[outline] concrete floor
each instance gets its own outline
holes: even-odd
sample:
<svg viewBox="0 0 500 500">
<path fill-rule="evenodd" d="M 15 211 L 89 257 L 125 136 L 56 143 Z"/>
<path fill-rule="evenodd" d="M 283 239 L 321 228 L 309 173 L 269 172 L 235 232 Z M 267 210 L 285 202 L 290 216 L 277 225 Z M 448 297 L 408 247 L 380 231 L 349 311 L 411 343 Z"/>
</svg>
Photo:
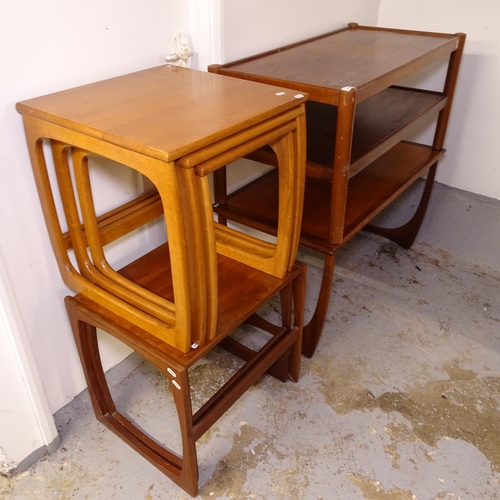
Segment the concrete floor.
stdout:
<svg viewBox="0 0 500 500">
<path fill-rule="evenodd" d="M 334 289 L 327 323 L 317 352 L 311 360 L 303 359 L 300 383 L 280 383 L 267 375 L 227 412 L 199 442 L 200 499 L 331 500 L 500 499 L 500 244 L 500 203 L 438 185 L 423 229 L 412 250 L 406 251 L 377 236 L 361 234 L 339 252 Z M 18 476 L 0 479 L 0 499 L 102 499 L 181 500 L 189 497 L 94 419 L 88 395 L 85 391 L 55 415 L 62 442 L 58 450 Z M 108 373 L 119 408 L 158 438 L 178 446 L 173 404 L 165 382 L 151 366 L 134 354 Z M 236 362 L 217 352 L 208 361 L 192 370 L 195 406 L 232 372 Z M 301 255 L 309 263 L 307 315 L 312 311 L 322 272 L 313 256 Z M 394 220 L 404 215 L 398 206 L 384 218 Z M 411 192 L 405 203 L 414 204 Z M 275 315 L 273 304 L 266 313 Z"/>
</svg>

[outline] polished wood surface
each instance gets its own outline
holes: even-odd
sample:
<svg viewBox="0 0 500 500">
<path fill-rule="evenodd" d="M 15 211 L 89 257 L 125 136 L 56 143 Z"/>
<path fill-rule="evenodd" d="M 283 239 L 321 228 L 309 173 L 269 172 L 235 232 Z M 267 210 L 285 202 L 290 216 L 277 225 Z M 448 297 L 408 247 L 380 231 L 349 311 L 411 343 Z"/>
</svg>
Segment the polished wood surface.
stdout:
<svg viewBox="0 0 500 500">
<path fill-rule="evenodd" d="M 358 175 L 351 180 L 348 191 L 342 241 L 338 243 L 328 243 L 328 225 L 323 221 L 328 220 L 330 211 L 331 185 L 310 177 L 306 181 L 303 219 L 302 224 L 301 244 L 311 249 L 333 254 L 337 248 L 345 243 L 417 178 L 421 172 L 435 163 L 443 155 L 445 151 L 436 151 L 429 147 L 408 142 L 402 142 L 371 164 L 363 171 L 363 175 Z M 274 233 L 276 224 L 278 189 L 276 179 L 277 173 L 273 170 L 231 194 L 231 203 L 217 208 L 218 212 L 226 218 L 242 220 L 256 229 Z M 403 161 L 411 166 L 412 170 L 400 168 Z M 261 200 L 258 204 L 254 203 L 257 196 Z"/>
<path fill-rule="evenodd" d="M 426 211 L 439 158 L 444 154 L 444 141 L 465 41 L 465 34 L 447 34 L 367 27 L 352 23 L 346 28 L 227 64 L 210 66 L 209 71 L 241 79 L 277 84 L 309 93 L 311 100 L 307 104 L 307 177 L 300 244 L 324 254 L 325 262 L 322 282 L 315 312 L 305 328 L 303 353 L 309 357 L 314 353 L 326 317 L 333 279 L 335 251 L 363 228 L 382 235 L 408 249 L 413 243 Z M 272 234 L 276 232 L 276 174 L 272 172 L 229 195 L 227 195 L 224 169 L 215 173 L 215 208 L 222 222 L 229 220 L 243 223 Z M 408 222 L 399 228 L 379 228 L 370 223 L 373 218 L 418 178 L 427 173 L 427 179 L 418 208 Z M 448 71 L 442 92 L 397 86 L 400 80 L 442 58 L 448 58 Z M 433 121 L 437 122 L 432 147 L 407 142 L 409 135 Z M 276 159 L 269 149 L 262 148 L 247 157 L 277 167 Z"/>
<path fill-rule="evenodd" d="M 398 87 L 391 87 L 356 106 L 349 172 L 351 178 L 410 133 L 418 129 L 446 106 L 447 98 L 441 93 Z M 332 137 L 336 136 L 337 116 L 337 106 L 310 101 L 306 103 L 307 128 L 307 176 L 331 182 L 335 150 L 332 146 Z M 269 165 L 276 166 L 276 156 L 268 149 L 260 149 L 247 157 Z"/>
<path fill-rule="evenodd" d="M 223 65 L 217 73 L 245 79 L 284 86 L 309 93 L 312 100 L 329 104 L 337 104 L 340 90 L 347 86 L 353 86 L 358 90 L 360 102 L 457 49 L 459 41 L 458 35 L 434 34 L 409 31 L 376 29 L 352 23 L 349 28 L 335 31 L 330 33 L 248 58 Z"/>
<path fill-rule="evenodd" d="M 237 80 L 230 80 L 203 72 L 165 65 L 17 103 L 17 109 L 24 115 L 34 116 L 87 136 L 165 161 L 172 161 L 237 133 L 276 115 L 296 107 L 297 101 L 304 102 L 305 98 L 294 98 L 297 93 L 280 88 L 267 87 Z"/>
<path fill-rule="evenodd" d="M 33 170 L 53 249 L 64 281 L 78 295 L 66 298 L 67 310 L 97 418 L 191 495 L 198 492 L 198 469 L 195 443 L 249 387 L 267 372 L 282 381 L 299 379 L 305 294 L 305 266 L 295 262 L 303 207 L 306 156 L 304 104 L 308 97 L 292 91 L 181 68 L 163 66 L 19 103 L 16 108 L 22 113 Z M 152 362 L 168 379 L 176 405 L 183 448 L 181 457 L 157 443 L 116 410 L 102 369 L 96 334 L 96 327 L 117 338 Z M 272 243 L 214 221 L 209 176 L 229 163 L 266 145 L 276 156 L 278 168 L 278 204 L 276 212 L 276 241 Z M 155 188 L 120 206 L 101 214 L 96 213 L 91 169 L 96 158 L 113 160 L 145 176 Z M 189 367 L 217 345 L 245 361 L 242 367 L 193 415 L 190 398 Z M 168 241 L 119 270 L 108 260 L 108 244 L 163 216 Z M 243 321 L 268 334 L 265 344 L 256 351 L 228 337 Z M 281 306 L 281 319 L 276 325 L 258 316 L 257 310 L 278 294 Z M 56 198 L 61 199 L 62 209 L 58 211 Z"/>
</svg>

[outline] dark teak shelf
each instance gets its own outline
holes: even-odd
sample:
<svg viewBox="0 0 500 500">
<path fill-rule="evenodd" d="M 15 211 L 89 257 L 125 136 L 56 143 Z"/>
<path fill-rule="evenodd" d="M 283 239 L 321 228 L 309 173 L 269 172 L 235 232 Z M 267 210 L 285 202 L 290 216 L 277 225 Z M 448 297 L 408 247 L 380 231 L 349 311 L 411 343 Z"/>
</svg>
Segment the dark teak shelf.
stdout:
<svg viewBox="0 0 500 500">
<path fill-rule="evenodd" d="M 447 98 L 441 93 L 397 87 L 392 87 L 359 104 L 356 109 L 349 176 L 353 176 L 375 159 L 410 133 L 436 117 L 437 113 L 446 106 Z M 307 129 L 307 175 L 319 179 L 331 181 L 335 149 L 332 140 L 336 135 L 337 115 L 337 107 L 312 101 L 308 101 L 306 105 Z M 276 157 L 269 147 L 247 155 L 250 159 L 277 167 Z"/>
<path fill-rule="evenodd" d="M 330 254 L 347 241 L 412 183 L 444 154 L 444 150 L 436 151 L 427 146 L 408 142 L 401 142 L 350 180 L 347 198 L 343 238 L 340 243 L 328 243 L 328 225 L 324 223 L 330 216 L 331 184 L 309 177 L 306 181 L 304 208 L 301 237 L 301 243 L 309 248 Z M 220 203 L 215 208 L 216 212 L 225 218 L 242 223 L 258 230 L 275 234 L 277 224 L 278 202 L 278 174 L 273 170 L 228 196 L 227 204 Z"/>
</svg>

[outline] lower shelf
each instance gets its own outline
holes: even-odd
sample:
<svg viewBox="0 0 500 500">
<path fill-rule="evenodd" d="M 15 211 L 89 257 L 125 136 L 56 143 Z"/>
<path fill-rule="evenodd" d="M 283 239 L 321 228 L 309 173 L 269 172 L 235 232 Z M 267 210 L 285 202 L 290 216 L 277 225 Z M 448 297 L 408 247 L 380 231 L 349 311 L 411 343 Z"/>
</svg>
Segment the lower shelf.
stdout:
<svg viewBox="0 0 500 500">
<path fill-rule="evenodd" d="M 218 314 L 217 330 L 213 340 L 207 340 L 201 345 L 185 354 L 171 347 L 164 342 L 146 332 L 141 333 L 142 338 L 173 359 L 186 366 L 190 366 L 241 324 L 257 310 L 259 306 L 277 293 L 301 272 L 299 267 L 295 266 L 282 280 L 273 276 L 219 254 L 217 258 L 218 282 L 217 296 Z M 151 251 L 119 270 L 120 274 L 137 285 L 170 301 L 174 301 L 174 294 L 168 242 Z M 236 296 L 244 296 L 246 300 L 234 302 Z"/>
<path fill-rule="evenodd" d="M 331 229 L 330 206 L 332 187 L 331 183 L 308 177 L 306 183 L 302 228 L 300 241 L 302 245 L 324 253 L 332 253 L 340 246 L 346 242 L 438 160 L 444 154 L 444 150 L 436 151 L 428 146 L 404 141 L 399 143 L 371 164 L 349 180 L 342 242 L 332 242 L 329 235 Z M 267 233 L 276 234 L 278 208 L 278 179 L 275 169 L 229 195 L 226 204 L 214 204 L 215 212 L 231 221 L 237 222 Z"/>
</svg>

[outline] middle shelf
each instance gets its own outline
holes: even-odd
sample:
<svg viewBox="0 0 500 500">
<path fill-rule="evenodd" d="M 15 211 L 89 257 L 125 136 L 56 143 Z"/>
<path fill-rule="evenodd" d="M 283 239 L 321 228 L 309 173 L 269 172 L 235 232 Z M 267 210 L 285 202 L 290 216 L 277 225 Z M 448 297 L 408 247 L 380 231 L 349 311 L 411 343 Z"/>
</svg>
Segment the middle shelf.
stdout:
<svg viewBox="0 0 500 500">
<path fill-rule="evenodd" d="M 442 93 L 402 87 L 390 87 L 384 91 L 358 104 L 356 108 L 351 156 L 351 162 L 349 176 L 352 177 L 404 138 L 437 116 L 438 112 L 445 107 L 447 99 Z M 334 156 L 334 146 L 337 118 L 337 106 L 310 101 L 306 105 L 307 143 L 307 176 L 331 182 Z M 251 154 L 247 158 L 276 167 L 276 157 L 270 148 L 264 148 Z"/>
<path fill-rule="evenodd" d="M 302 245 L 330 255 L 340 246 L 345 243 L 432 165 L 446 152 L 434 150 L 429 146 L 405 141 L 401 141 L 368 166 L 362 170 L 349 181 L 342 241 L 333 241 L 330 224 L 331 216 L 330 211 L 332 195 L 332 183 L 307 176 L 306 181 L 303 220 L 300 240 Z M 274 169 L 259 178 L 228 195 L 226 203 L 216 203 L 213 208 L 216 213 L 228 219 L 271 234 L 276 234 L 278 206 L 278 171 Z"/>
</svg>

